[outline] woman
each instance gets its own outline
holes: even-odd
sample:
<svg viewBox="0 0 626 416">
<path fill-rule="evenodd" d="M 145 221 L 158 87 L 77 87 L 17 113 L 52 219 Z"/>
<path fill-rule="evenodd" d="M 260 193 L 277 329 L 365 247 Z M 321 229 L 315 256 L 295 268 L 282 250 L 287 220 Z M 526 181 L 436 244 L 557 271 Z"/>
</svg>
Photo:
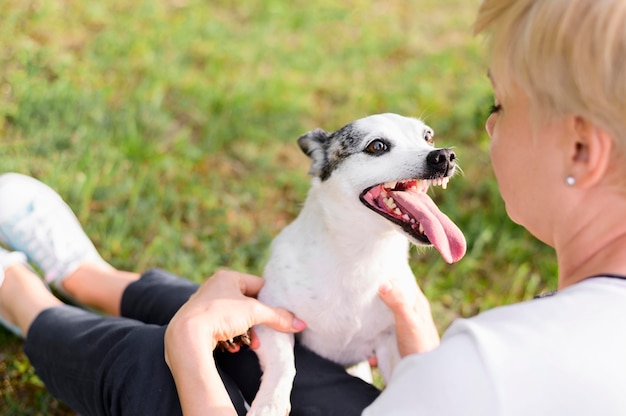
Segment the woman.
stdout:
<svg viewBox="0 0 626 416">
<path fill-rule="evenodd" d="M 475 32 L 489 31 L 491 43 L 490 75 L 496 103 L 485 127 L 491 139 L 491 159 L 508 215 L 556 251 L 559 270 L 557 292 L 551 296 L 489 311 L 471 319 L 455 322 L 446 333 L 438 349 L 428 354 L 407 356 L 395 371 L 391 383 L 364 415 L 426 414 L 431 415 L 626 415 L 626 353 L 626 325 L 622 324 L 626 313 L 626 153 L 626 3 L 622 0 L 484 0 L 479 12 Z"/>
</svg>

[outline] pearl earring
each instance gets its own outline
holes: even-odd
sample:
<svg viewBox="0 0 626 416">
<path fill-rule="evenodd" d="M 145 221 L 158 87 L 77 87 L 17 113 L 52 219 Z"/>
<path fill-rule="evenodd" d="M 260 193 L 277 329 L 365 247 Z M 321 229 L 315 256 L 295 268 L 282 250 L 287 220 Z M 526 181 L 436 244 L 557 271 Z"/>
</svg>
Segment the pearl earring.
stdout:
<svg viewBox="0 0 626 416">
<path fill-rule="evenodd" d="M 575 185 L 576 181 L 574 177 L 570 175 L 571 176 L 566 177 L 565 181 L 567 185 L 571 187 L 571 186 Z"/>
</svg>

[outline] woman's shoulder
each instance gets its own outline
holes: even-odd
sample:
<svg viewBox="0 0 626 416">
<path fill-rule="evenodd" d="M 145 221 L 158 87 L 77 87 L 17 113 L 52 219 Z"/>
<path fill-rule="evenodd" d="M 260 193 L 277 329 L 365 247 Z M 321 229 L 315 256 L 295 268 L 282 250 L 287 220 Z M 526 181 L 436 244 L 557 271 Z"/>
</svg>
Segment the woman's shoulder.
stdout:
<svg viewBox="0 0 626 416">
<path fill-rule="evenodd" d="M 446 332 L 443 339 L 458 336 L 469 337 L 482 348 L 499 348 L 505 351 L 513 351 L 540 346 L 544 349 L 549 343 L 554 349 L 565 348 L 576 348 L 576 342 L 584 349 L 592 343 L 595 348 L 599 340 L 610 338 L 612 342 L 619 340 L 626 346 L 626 327 L 623 323 L 623 318 L 626 314 L 626 281 L 607 278 L 594 278 L 582 282 L 558 292 L 553 295 L 505 306 L 497 307 L 468 319 L 460 319 L 454 322 Z"/>
<path fill-rule="evenodd" d="M 626 312 L 626 282 L 603 279 L 591 279 L 548 297 L 496 308 L 473 317 L 455 321 L 445 333 L 440 346 L 432 352 L 412 355 L 403 359 L 395 370 L 391 382 L 368 414 L 453 414 L 476 415 L 505 414 L 509 415 L 548 414 L 626 414 L 626 397 L 623 393 L 626 377 L 626 328 L 623 322 Z M 406 411 L 387 412 L 400 407 Z"/>
</svg>

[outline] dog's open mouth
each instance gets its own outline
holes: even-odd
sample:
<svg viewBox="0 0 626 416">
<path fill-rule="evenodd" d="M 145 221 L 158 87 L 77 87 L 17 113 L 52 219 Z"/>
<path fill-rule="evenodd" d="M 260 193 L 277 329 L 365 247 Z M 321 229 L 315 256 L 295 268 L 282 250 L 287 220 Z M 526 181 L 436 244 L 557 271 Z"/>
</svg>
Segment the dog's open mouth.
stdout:
<svg viewBox="0 0 626 416">
<path fill-rule="evenodd" d="M 446 262 L 451 263 L 458 261 L 464 256 L 466 248 L 466 242 L 462 232 L 446 215 L 441 212 L 426 192 L 431 185 L 441 186 L 445 189 L 450 177 L 425 180 L 413 179 L 404 181 L 392 182 L 377 185 L 364 190 L 360 196 L 361 201 L 369 208 L 401 227 L 416 244 L 432 244 L 439 251 Z"/>
</svg>

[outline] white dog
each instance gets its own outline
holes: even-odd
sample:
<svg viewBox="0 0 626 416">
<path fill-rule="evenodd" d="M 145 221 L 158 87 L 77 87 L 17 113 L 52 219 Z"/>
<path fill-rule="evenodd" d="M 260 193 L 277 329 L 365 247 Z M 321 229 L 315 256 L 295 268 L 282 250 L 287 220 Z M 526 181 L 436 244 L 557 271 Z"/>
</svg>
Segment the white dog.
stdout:
<svg viewBox="0 0 626 416">
<path fill-rule="evenodd" d="M 415 298 L 418 288 L 408 261 L 409 240 L 417 245 L 434 245 L 449 264 L 458 260 L 465 254 L 466 243 L 462 233 L 435 205 L 426 192 L 430 185 L 446 186 L 456 169 L 455 154 L 449 149 L 433 148 L 433 130 L 417 119 L 388 113 L 370 116 L 353 122 L 332 133 L 317 129 L 298 138 L 299 147 L 312 159 L 312 186 L 300 215 L 276 237 L 272 244 L 270 258 L 264 272 L 265 284 L 259 296 L 263 302 L 290 310 L 307 323 L 307 328 L 298 336 L 301 343 L 318 354 L 345 366 L 352 366 L 375 355 L 384 380 L 388 380 L 399 359 L 393 316 L 377 295 L 378 286 L 390 279 L 411 298 Z M 284 416 L 290 412 L 290 394 L 295 373 L 292 335 L 274 331 L 264 326 L 256 326 L 255 331 L 260 340 L 260 348 L 256 350 L 263 370 L 262 383 L 247 415 Z"/>
</svg>

